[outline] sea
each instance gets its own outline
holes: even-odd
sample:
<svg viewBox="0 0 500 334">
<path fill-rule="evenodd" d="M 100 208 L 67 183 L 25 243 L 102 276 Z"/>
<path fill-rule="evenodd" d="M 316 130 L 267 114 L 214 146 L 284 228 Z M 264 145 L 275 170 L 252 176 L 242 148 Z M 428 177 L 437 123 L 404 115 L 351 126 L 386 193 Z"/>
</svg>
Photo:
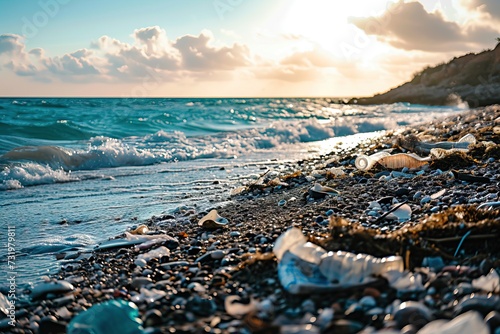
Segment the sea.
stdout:
<svg viewBox="0 0 500 334">
<path fill-rule="evenodd" d="M 61 264 L 56 255 L 91 250 L 99 243 L 120 234 L 152 217 L 171 213 L 184 206 L 196 207 L 199 211 L 229 203 L 231 190 L 251 182 L 272 162 L 274 166 L 328 153 L 336 143 L 352 143 L 381 134 L 385 131 L 413 125 L 464 111 L 464 106 L 428 106 L 403 103 L 365 106 L 340 104 L 329 98 L 10 98 L 0 98 L 0 272 L 15 273 L 17 285 L 29 287 L 57 271 Z"/>
</svg>

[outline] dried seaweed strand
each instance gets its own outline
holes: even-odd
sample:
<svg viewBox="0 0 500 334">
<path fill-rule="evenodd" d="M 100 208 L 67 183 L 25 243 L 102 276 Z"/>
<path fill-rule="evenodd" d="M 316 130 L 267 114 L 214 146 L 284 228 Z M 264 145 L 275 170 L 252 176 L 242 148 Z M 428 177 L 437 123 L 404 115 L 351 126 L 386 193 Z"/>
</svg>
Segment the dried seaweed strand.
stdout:
<svg viewBox="0 0 500 334">
<path fill-rule="evenodd" d="M 463 237 L 457 236 L 457 237 L 437 238 L 423 238 L 427 241 L 429 241 L 439 243 L 444 243 L 448 242 L 459 241 L 463 239 Z M 480 235 L 475 235 L 469 236 L 469 239 L 483 239 L 494 238 L 499 237 L 495 234 L 478 234 Z"/>
</svg>

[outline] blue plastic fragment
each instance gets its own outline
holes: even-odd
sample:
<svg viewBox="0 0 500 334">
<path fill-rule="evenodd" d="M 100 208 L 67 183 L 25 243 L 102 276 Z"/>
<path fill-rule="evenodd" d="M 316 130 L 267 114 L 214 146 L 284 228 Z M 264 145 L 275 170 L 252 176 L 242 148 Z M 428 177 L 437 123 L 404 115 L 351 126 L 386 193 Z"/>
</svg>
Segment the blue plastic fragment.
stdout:
<svg viewBox="0 0 500 334">
<path fill-rule="evenodd" d="M 137 307 L 134 303 L 121 300 L 111 300 L 93 306 L 87 310 L 80 313 L 72 319 L 67 328 L 67 334 L 143 334 L 144 332 L 142 325 L 142 321 L 139 317 L 139 312 Z"/>
</svg>

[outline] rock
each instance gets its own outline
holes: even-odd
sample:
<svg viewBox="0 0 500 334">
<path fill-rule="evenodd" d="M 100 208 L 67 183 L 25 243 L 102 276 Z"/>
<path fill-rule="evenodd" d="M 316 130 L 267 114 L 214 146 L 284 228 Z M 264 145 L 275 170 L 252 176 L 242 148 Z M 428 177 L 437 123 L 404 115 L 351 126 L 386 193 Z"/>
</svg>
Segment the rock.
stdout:
<svg viewBox="0 0 500 334">
<path fill-rule="evenodd" d="M 66 281 L 56 281 L 54 282 L 45 282 L 37 284 L 31 291 L 31 298 L 34 300 L 41 299 L 45 297 L 49 294 L 63 294 L 75 290 L 72 284 Z"/>
<path fill-rule="evenodd" d="M 461 299 L 454 309 L 454 315 L 457 316 L 461 314 L 472 310 L 480 313 L 484 316 L 493 311 L 500 311 L 500 297 L 493 295 L 489 296 L 473 294 L 465 296 Z"/>
<path fill-rule="evenodd" d="M 212 315 L 216 312 L 217 307 L 213 299 L 206 299 L 199 296 L 193 296 L 188 299 L 186 306 L 186 310 L 190 311 L 200 316 L 207 317 Z"/>
<path fill-rule="evenodd" d="M 58 322 L 56 318 L 53 316 L 48 316 L 42 318 L 39 323 L 39 327 L 38 334 L 66 334 L 66 324 L 61 322 Z"/>
<path fill-rule="evenodd" d="M 419 329 L 426 325 L 428 323 L 433 320 L 433 316 L 431 311 L 424 305 L 420 303 L 412 301 L 408 301 L 400 304 L 396 310 L 395 309 L 394 318 L 399 329 L 411 324 Z"/>
<path fill-rule="evenodd" d="M 153 283 L 151 279 L 152 278 L 144 277 L 137 277 L 133 279 L 131 283 L 131 286 L 136 289 L 140 289 L 142 287 Z"/>
<path fill-rule="evenodd" d="M 341 319 L 333 322 L 332 327 L 331 326 L 332 330 L 331 333 L 340 334 L 354 334 L 359 332 L 365 326 L 361 323 L 356 321 Z"/>
<path fill-rule="evenodd" d="M 144 321 L 144 326 L 149 327 L 160 325 L 162 322 L 162 315 L 160 311 L 156 309 L 151 309 L 146 312 L 143 317 Z"/>
</svg>

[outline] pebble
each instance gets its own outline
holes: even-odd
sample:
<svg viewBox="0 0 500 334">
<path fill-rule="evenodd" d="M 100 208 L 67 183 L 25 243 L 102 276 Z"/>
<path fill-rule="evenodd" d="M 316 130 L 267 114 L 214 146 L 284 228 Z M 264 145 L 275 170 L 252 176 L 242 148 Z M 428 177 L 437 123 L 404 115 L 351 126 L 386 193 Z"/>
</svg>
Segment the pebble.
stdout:
<svg viewBox="0 0 500 334">
<path fill-rule="evenodd" d="M 134 288 L 136 289 L 140 289 L 142 287 L 153 283 L 150 277 L 137 277 L 133 279 L 130 285 Z"/>
<path fill-rule="evenodd" d="M 424 196 L 420 201 L 420 204 L 423 205 L 431 202 L 432 198 L 428 195 Z"/>
<path fill-rule="evenodd" d="M 486 324 L 489 328 L 490 329 L 490 333 L 495 333 L 496 330 L 500 329 L 500 313 L 497 311 L 492 311 L 485 316 L 484 320 Z"/>
<path fill-rule="evenodd" d="M 144 323 L 146 327 L 150 327 L 160 325 L 162 322 L 162 315 L 160 311 L 155 309 L 150 309 L 144 314 L 143 318 Z"/>
<path fill-rule="evenodd" d="M 410 191 L 408 188 L 403 187 L 398 189 L 397 189 L 395 193 L 396 196 L 401 196 L 408 195 Z"/>
<path fill-rule="evenodd" d="M 408 301 L 400 304 L 396 310 L 394 314 L 394 319 L 397 325 L 400 329 L 410 324 L 414 326 L 419 329 L 426 325 L 428 323 L 433 320 L 433 316 L 431 311 L 424 305 L 420 303 L 412 301 Z"/>
<path fill-rule="evenodd" d="M 41 319 L 39 323 L 38 334 L 49 334 L 62 333 L 66 333 L 66 324 L 60 322 L 53 316 L 46 316 Z"/>
</svg>

